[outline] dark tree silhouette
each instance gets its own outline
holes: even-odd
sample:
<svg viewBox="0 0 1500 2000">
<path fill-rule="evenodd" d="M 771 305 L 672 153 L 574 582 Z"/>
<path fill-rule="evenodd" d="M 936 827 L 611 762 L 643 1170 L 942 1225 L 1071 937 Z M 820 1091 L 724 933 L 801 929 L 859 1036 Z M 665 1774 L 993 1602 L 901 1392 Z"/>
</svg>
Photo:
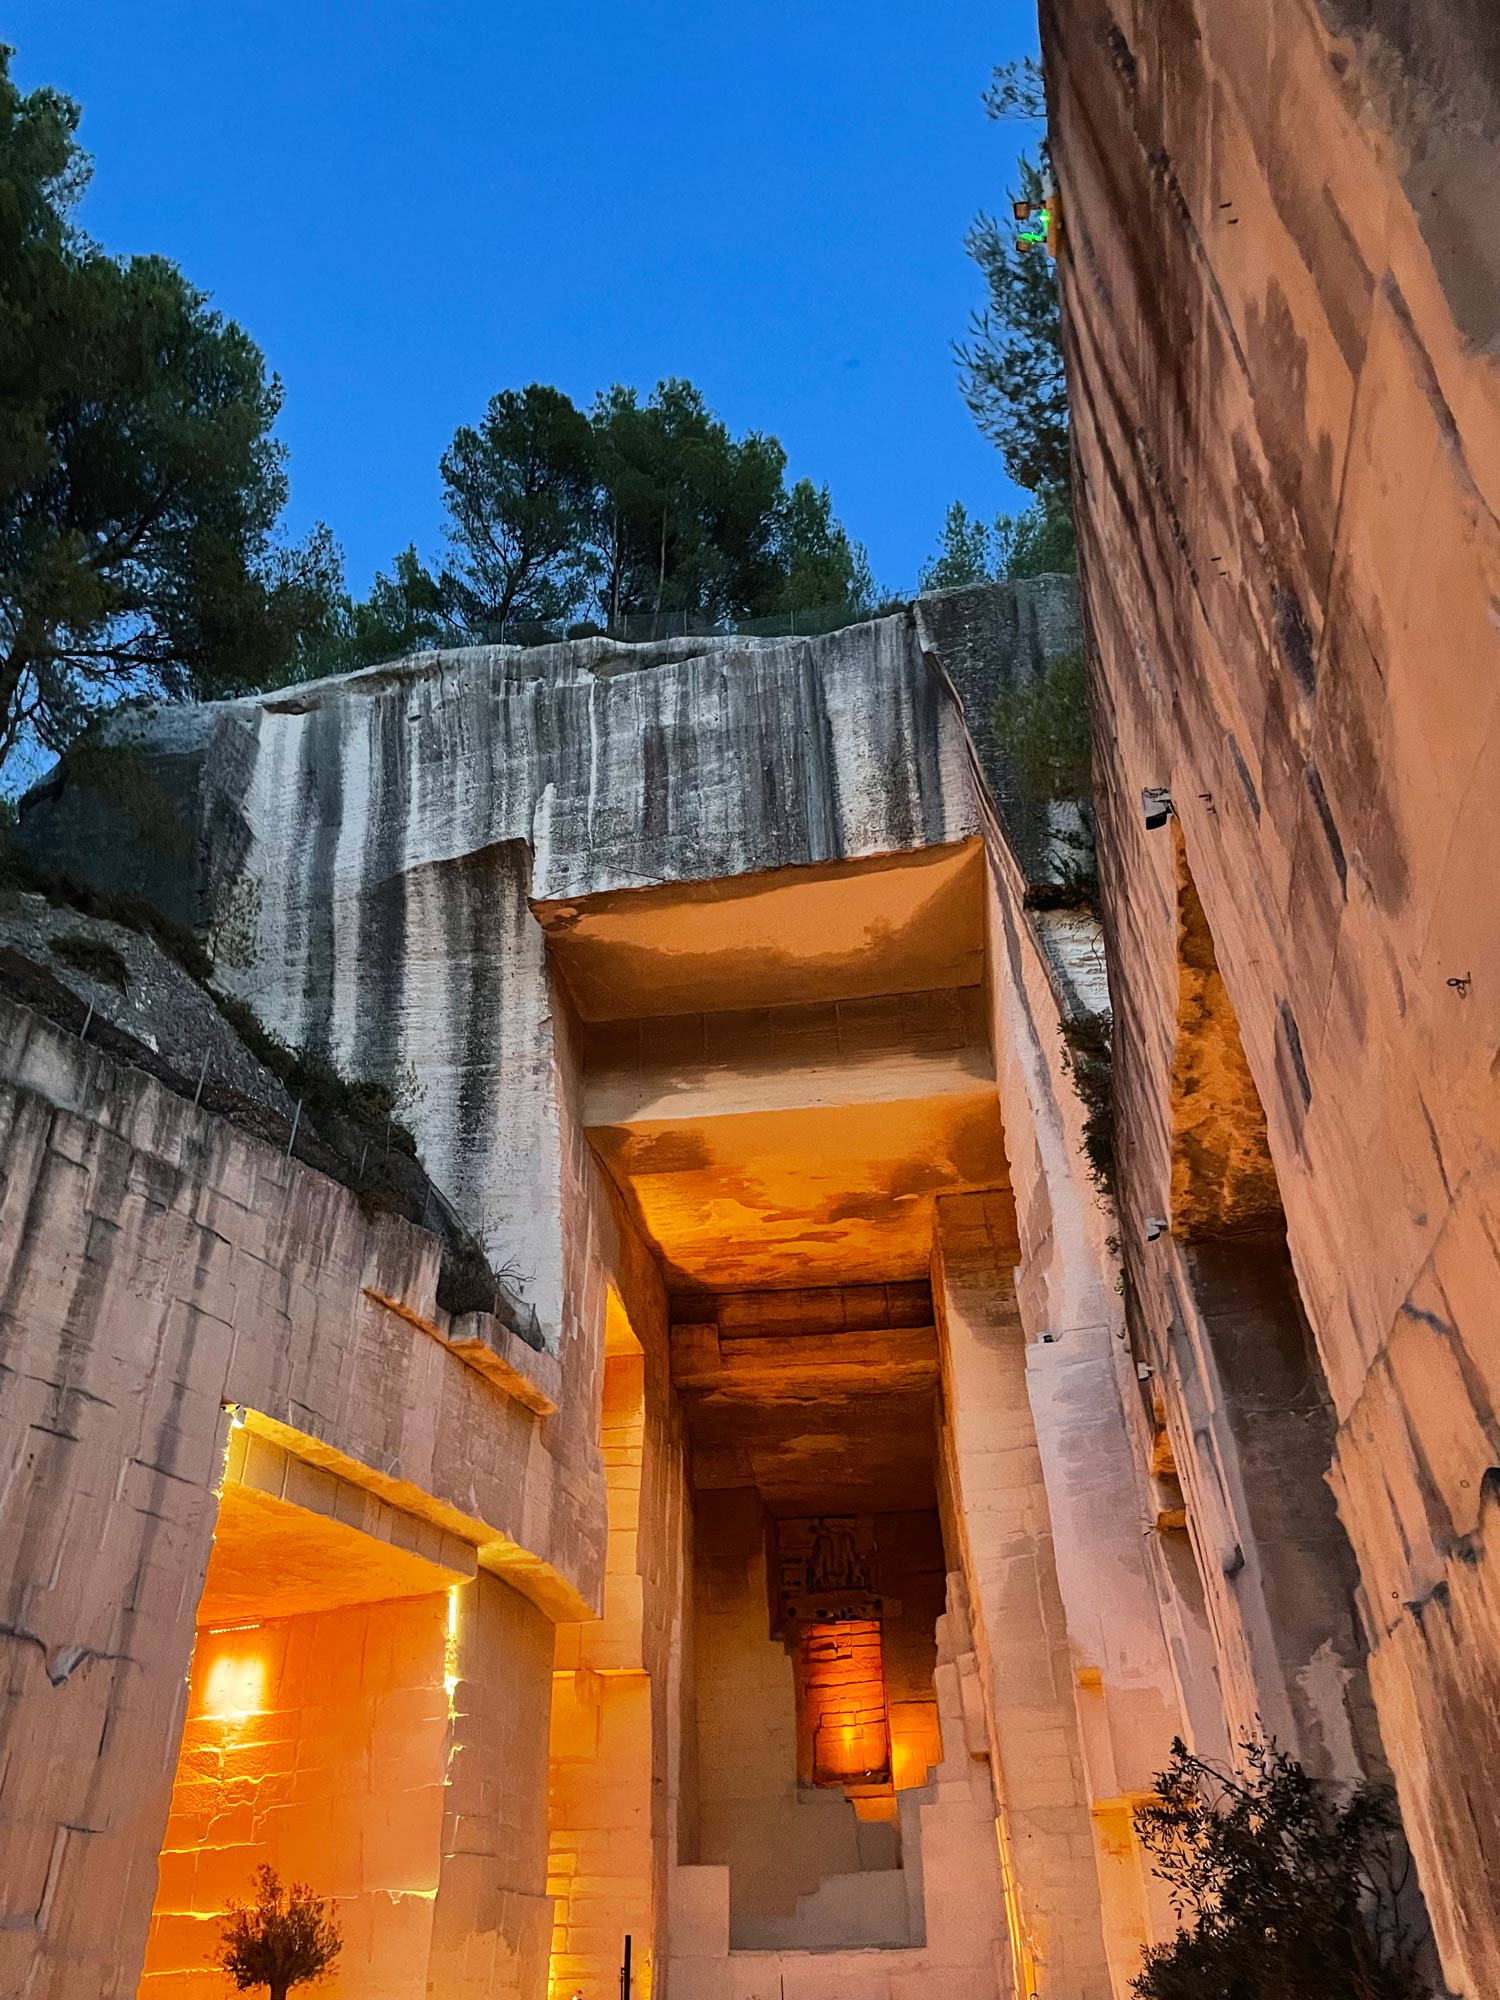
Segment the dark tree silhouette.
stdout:
<svg viewBox="0 0 1500 2000">
<path fill-rule="evenodd" d="M 284 2000 L 292 1987 L 323 1978 L 342 1949 L 341 1933 L 323 1898 L 316 1896 L 306 1884 L 294 1883 L 286 1887 L 272 1867 L 262 1865 L 257 1871 L 254 1897 L 245 1903 L 231 1902 L 225 1916 L 216 1961 L 241 1991 L 265 1985 L 272 2000 Z"/>
<path fill-rule="evenodd" d="M 1272 1743 L 1245 1741 L 1242 1771 L 1223 1773 L 1174 1742 L 1171 1764 L 1157 1779 L 1157 1799 L 1137 1810 L 1136 1825 L 1184 1927 L 1170 1944 L 1150 1948 L 1133 1989 L 1140 2000 L 1391 2000 L 1429 2000 L 1432 1990 L 1421 1974 L 1418 1938 L 1406 1915 L 1407 1861 L 1392 1797 L 1381 1787 L 1362 1783 L 1346 1796 L 1316 1779 Z"/>
</svg>

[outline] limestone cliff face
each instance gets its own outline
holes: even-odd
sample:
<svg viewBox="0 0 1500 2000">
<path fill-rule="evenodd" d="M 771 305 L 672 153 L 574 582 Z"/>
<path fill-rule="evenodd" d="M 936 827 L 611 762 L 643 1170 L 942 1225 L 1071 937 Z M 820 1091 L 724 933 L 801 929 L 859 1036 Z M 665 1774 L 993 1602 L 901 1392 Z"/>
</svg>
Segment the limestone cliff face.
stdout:
<svg viewBox="0 0 1500 2000">
<path fill-rule="evenodd" d="M 1026 887 L 1056 862 L 1055 813 L 1022 814 L 988 724 L 997 686 L 1032 679 L 1077 639 L 1069 581 L 957 594 L 813 643 L 448 654 L 221 707 L 131 716 L 107 783 L 61 772 L 28 803 L 25 838 L 52 863 L 146 893 L 199 929 L 225 981 L 283 1036 L 398 1088 L 424 1160 L 534 1311 L 547 1352 L 436 1301 L 437 1246 L 287 1157 L 306 1135 L 255 1141 L 193 1102 L 196 1040 L 222 1016 L 197 985 L 153 1056 L 164 1090 L 111 1066 L 152 1046 L 156 982 L 137 939 L 105 922 L 49 975 L 50 1023 L 0 1003 L 0 1057 L 21 1126 L 0 1183 L 16 1267 L 0 1329 L 21 1358 L 38 1422 L 13 1438 L 11 1598 L 26 1610 L 20 1740 L 39 1742 L 20 1824 L 0 1814 L 0 1850 L 23 1853 L 22 1914 L 46 1903 L 56 1856 L 69 1866 L 50 1927 L 0 1923 L 0 1989 L 50 1982 L 60 2000 L 132 1993 L 154 1908 L 185 1919 L 167 1943 L 198 1951 L 207 1891 L 193 1874 L 191 1922 L 171 1904 L 198 1833 L 179 1827 L 169 1776 L 223 1457 L 226 1402 L 287 1464 L 334 1462 L 355 1511 L 365 1491 L 444 1529 L 447 1601 L 434 1877 L 382 1876 L 371 1989 L 394 1990 L 392 1901 L 418 1907 L 429 1987 L 460 2000 L 541 1993 L 550 1937 L 558 1990 L 612 1983 L 622 1933 L 635 1937 L 642 1990 L 670 1956 L 672 1992 L 718 1994 L 733 1977 L 731 1929 L 782 1946 L 754 1976 L 867 1999 L 1008 1993 L 1004 1929 L 1021 1979 L 1066 2000 L 1123 1992 L 1143 1935 L 1160 1935 L 1131 1840 L 1129 1802 L 1162 1758 L 1178 1714 L 1130 1486 L 1101 1216 L 1073 1180 L 1079 1112 L 1058 1061 L 1062 979 L 1028 918 Z M 812 1812 L 766 1742 L 796 1744 L 791 1668 L 755 1587 L 756 1653 L 781 1676 L 740 1699 L 694 1628 L 699 1534 L 687 1487 L 764 1483 L 799 1508 L 891 1507 L 901 1479 L 930 1512 L 939 1455 L 967 1523 L 948 1559 L 942 1653 L 905 1741 L 941 1716 L 944 1760 L 901 1808 L 904 1867 L 875 1866 L 847 1800 L 825 1845 L 806 1846 Z M 710 1764 L 737 1751 L 804 1850 L 782 1857 L 737 1782 L 724 1796 L 751 1872 L 803 1867 L 808 1906 L 770 1923 L 715 1846 Z M 0 897 L 0 980 L 49 964 L 76 915 L 25 896 Z M 700 1418 L 684 1386 L 697 1337 L 768 1392 Z M 126 1663 L 112 1624 L 136 1566 L 172 1608 L 149 1655 Z M 118 1734 L 95 1677 L 50 1672 L 79 1646 L 146 1677 Z M 906 1601 L 929 1634 L 946 1589 L 935 1513 Z M 940 1319 L 962 1423 L 940 1444 L 933 1419 Z M 63 1435 L 51 1399 L 83 1396 L 87 1426 Z M 98 1823 L 97 1796 L 121 1800 L 131 1826 Z M 184 1513 L 167 1568 L 155 1523 Z M 1023 1232 L 1030 1272 L 1022 1303 L 1011 1280 Z M 976 777 L 992 782 L 1023 866 Z M 753 1331 L 723 1344 L 707 1312 Z M 124 987 L 98 987 L 118 946 Z M 1071 1532 L 1055 1555 L 1048 1502 Z"/>
<path fill-rule="evenodd" d="M 1062 261 L 1087 619 L 1097 640 L 1101 840 L 1117 1029 L 1122 1220 L 1142 1361 L 1159 1368 L 1211 1606 L 1239 1636 L 1227 1686 L 1255 1708 L 1258 1650 L 1282 1643 L 1300 1613 L 1270 1616 L 1292 1525 L 1243 1536 L 1248 1435 L 1221 1438 L 1202 1408 L 1246 1357 L 1214 1350 L 1214 1308 L 1247 1325 L 1249 1278 L 1205 1278 L 1186 1154 L 1213 1173 L 1196 1080 L 1233 1073 L 1241 1041 L 1295 1270 L 1319 1365 L 1303 1382 L 1304 1443 L 1327 1393 L 1340 1514 L 1356 1556 L 1372 1683 L 1450 1980 L 1467 1993 L 1500 1991 L 1499 1808 L 1486 1777 L 1500 1705 L 1494 1520 L 1500 1159 L 1500 931 L 1492 920 L 1500 834 L 1500 378 L 1492 354 L 1500 319 L 1494 226 L 1500 18 L 1484 5 L 1284 0 L 1245 9 L 1201 0 L 1043 0 L 1043 33 L 1066 235 Z M 1359 1755 L 1360 1717 L 1330 1695 L 1338 1675 L 1363 1671 L 1333 1626 L 1289 1676 L 1304 1738 L 1332 1762 Z M 1182 1033 L 1210 977 L 1222 975 L 1221 1058 L 1182 1059 Z M 1178 826 L 1146 831 L 1140 791 L 1170 787 Z M 1181 955 L 1198 905 L 1206 922 L 1209 971 Z"/>
<path fill-rule="evenodd" d="M 552 992 L 538 905 L 565 926 L 575 899 L 674 883 L 712 882 L 955 845 L 976 837 L 980 825 L 962 716 L 933 657 L 951 658 L 982 724 L 995 695 L 984 674 L 1030 679 L 1073 640 L 1072 584 L 1049 580 L 956 595 L 936 633 L 908 613 L 797 643 L 712 639 L 627 647 L 596 639 L 537 649 L 482 648 L 431 656 L 241 702 L 145 712 L 120 724 L 123 781 L 104 792 L 58 776 L 27 805 L 24 838 L 51 862 L 145 894 L 211 939 L 229 939 L 219 972 L 287 1042 L 327 1051 L 347 1073 L 401 1086 L 426 1165 L 555 1333 L 562 1311 L 558 1035 L 567 1033 Z M 1033 845 L 1045 867 L 1045 825 Z M 973 645 L 976 617 L 989 645 Z"/>
</svg>

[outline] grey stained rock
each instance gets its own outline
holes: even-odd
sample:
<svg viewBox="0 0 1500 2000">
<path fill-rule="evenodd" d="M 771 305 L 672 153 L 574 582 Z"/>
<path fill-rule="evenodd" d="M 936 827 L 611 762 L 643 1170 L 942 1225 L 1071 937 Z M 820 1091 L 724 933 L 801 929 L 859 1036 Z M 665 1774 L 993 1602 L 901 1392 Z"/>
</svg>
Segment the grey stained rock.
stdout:
<svg viewBox="0 0 1500 2000">
<path fill-rule="evenodd" d="M 118 1047 L 115 1037 L 135 1046 L 138 1056 L 154 1057 L 152 1072 L 181 1086 L 202 1084 L 210 1101 L 221 1101 L 226 1092 L 245 1108 L 258 1108 L 279 1127 L 292 1117 L 294 1106 L 281 1082 L 246 1047 L 203 986 L 149 937 L 118 923 L 13 888 L 0 888 L 0 984 L 66 1025 Z"/>
<path fill-rule="evenodd" d="M 24 802 L 21 841 L 43 861 L 143 896 L 206 939 L 219 977 L 283 1041 L 399 1091 L 428 1172 L 554 1334 L 562 1311 L 556 1029 L 544 934 L 531 909 L 620 890 L 722 879 L 954 844 L 977 835 L 984 820 L 963 713 L 981 746 L 981 762 L 1003 787 L 1006 765 L 988 724 L 998 686 L 1033 679 L 1077 638 L 1072 580 L 1044 579 L 921 600 L 914 610 L 807 639 L 688 638 L 632 647 L 601 638 L 531 649 L 491 647 L 421 655 L 356 674 L 211 706 L 129 710 L 83 766 L 64 766 Z M 1055 866 L 1057 807 L 1015 821 L 1027 870 Z"/>
</svg>

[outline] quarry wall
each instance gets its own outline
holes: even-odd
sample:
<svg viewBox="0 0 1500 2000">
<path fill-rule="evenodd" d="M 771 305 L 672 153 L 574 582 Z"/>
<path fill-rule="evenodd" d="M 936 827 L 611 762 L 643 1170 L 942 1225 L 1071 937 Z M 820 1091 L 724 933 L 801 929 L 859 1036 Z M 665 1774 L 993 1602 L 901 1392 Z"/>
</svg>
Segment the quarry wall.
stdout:
<svg viewBox="0 0 1500 2000">
<path fill-rule="evenodd" d="M 1500 599 L 1500 301 L 1493 270 L 1497 24 L 1482 7 L 1144 5 L 1126 0 L 1044 0 L 1041 18 L 1066 245 L 1061 258 L 1086 620 L 1094 642 L 1101 855 L 1115 1020 L 1120 1215 L 1136 1356 L 1165 1396 L 1163 1462 L 1180 1476 L 1231 1723 L 1259 1716 L 1328 1769 L 1392 1767 L 1450 1984 L 1474 1995 L 1500 1985 L 1496 1805 L 1486 1778 L 1495 1747 L 1495 1343 L 1500 938 L 1485 901 L 1500 839 L 1495 608 Z M 1343 1569 L 1333 1529 L 1253 1517 L 1267 1453 L 1297 1465 L 1313 1513 L 1325 1461 L 1354 1563 Z M 1146 830 L 1141 792 L 1169 789 L 1177 821 Z M 1314 1614 L 1291 1580 L 1318 1572 L 1326 1596 Z M 1365 1713 L 1365 1650 L 1384 1752 Z M 1317 1361 L 1301 1357 L 1303 1314 Z"/>
<path fill-rule="evenodd" d="M 1476 1263 L 1452 1259 L 1485 1220 L 1483 938 L 1451 987 L 1427 831 L 1402 864 L 1427 901 L 1380 904 L 1360 811 L 1333 847 L 1351 686 L 1318 652 L 1307 689 L 1248 643 L 1296 629 L 1242 577 L 1225 648 L 1202 571 L 1177 605 L 1091 457 L 1127 449 L 1100 416 L 1109 382 L 1080 421 L 1087 618 L 1096 645 L 1107 929 L 1067 895 L 1085 810 L 1021 797 L 991 705 L 1080 639 L 1064 580 L 938 595 L 906 614 L 814 641 L 566 647 L 433 656 L 256 700 L 127 720 L 127 755 L 188 828 L 186 871 L 66 771 L 27 807 L 26 840 L 171 902 L 226 948 L 217 969 L 276 1029 L 401 1092 L 426 1165 L 535 1315 L 545 1352 L 435 1306 L 436 1243 L 22 1008 L 5 1003 L 15 1160 L 2 1191 L 15 1256 L 0 1329 L 30 1401 L 12 1433 L 11 1641 L 21 1666 L 5 1726 L 63 1746 L 55 1771 L 21 1759 L 0 1820 L 22 1887 L 0 1942 L 49 2000 L 129 1993 L 153 1924 L 147 1983 L 177 1994 L 228 1860 L 204 1861 L 203 1694 L 265 1567 L 257 1534 L 301 1537 L 298 1576 L 328 1567 L 300 1465 L 338 1478 L 370 1589 L 334 1604 L 263 1605 L 266 1628 L 383 1630 L 376 1590 L 401 1591 L 431 1640 L 444 1596 L 441 1713 L 430 1643 L 405 1686 L 350 1679 L 349 1713 L 411 1699 L 410 1756 L 357 1794 L 382 1825 L 395 1775 L 430 1832 L 430 1738 L 442 1737 L 442 1820 L 385 1935 L 378 1840 L 340 1862 L 362 1964 L 416 1962 L 454 2000 L 609 1994 L 628 1932 L 639 1994 L 806 2000 L 1127 2000 L 1142 1948 L 1174 1927 L 1131 1820 L 1179 1733 L 1207 1756 L 1266 1726 L 1333 1777 L 1394 1768 L 1451 1968 L 1486 1946 L 1458 1905 L 1456 1856 L 1484 1852 L 1452 1754 L 1419 1740 L 1409 1716 L 1436 1698 L 1451 1733 L 1479 1729 L 1482 1625 L 1485 1414 Z M 768 1524 L 823 1513 L 940 1523 L 947 1577 L 907 1575 L 883 1620 L 891 1764 L 930 1744 L 929 1769 L 850 1800 L 811 1783 L 797 1670 L 773 1620 Z M 1114 1002 L 1115 1180 L 1076 1066 Z M 227 1801 L 214 1853 L 282 1852 L 266 1795 Z M 261 1760 L 296 1805 L 304 1706 L 288 1639 L 283 1731 Z M 172 1606 L 141 1649 L 123 1629 L 141 1576 Z M 1462 623 L 1439 688 L 1475 715 Z M 1072 307 L 1070 365 L 1098 371 L 1085 295 Z M 1412 1542 L 1450 1476 L 1471 1512 Z M 58 924 L 22 910 L 6 936 L 41 955 Z M 139 1690 L 105 1731 L 109 1809 L 92 1747 L 121 1683 Z M 410 1518 L 443 1537 L 421 1560 L 389 1540 Z M 1144 786 L 1170 787 L 1178 815 L 1146 829 Z M 81 1564 L 100 1520 L 120 1546 L 85 1579 Z M 94 1915 L 110 1896 L 125 1949 L 111 1962 Z M 1065 252 L 1067 285 L 1098 277 L 1084 243 Z M 1451 843 L 1483 807 L 1449 791 Z M 1415 1089 L 1424 1151 L 1404 1157 Z M 1359 726 L 1391 730 L 1384 694 Z"/>
<path fill-rule="evenodd" d="M 665 1337 L 661 1285 L 575 1134 L 567 1271 L 573 1304 L 561 1360 L 570 1389 L 559 1410 L 556 1369 L 500 1386 L 455 1350 L 486 1346 L 481 1315 L 454 1322 L 433 1303 L 438 1241 L 394 1217 L 369 1223 L 346 1191 L 7 1001 L 4 1022 L 3 1312 L 7 1686 L 3 1733 L 31 1754 L 9 1760 L 0 1835 L 6 1857 L 0 1976 L 7 1990 L 122 1997 L 136 1990 L 171 1801 L 195 1625 L 214 1536 L 233 1420 L 292 1458 L 301 1481 L 339 1487 L 366 1526 L 365 1506 L 394 1508 L 432 1543 L 431 1589 L 456 1588 L 445 1669 L 450 1691 L 437 1783 L 443 1806 L 421 1951 L 453 1993 L 535 1995 L 548 1958 L 546 1726 L 551 1705 L 554 1622 L 598 1611 L 607 1544 L 598 1438 L 606 1294 L 630 1300 L 637 1325 Z M 217 1822 L 215 1880 L 163 1875 L 164 1913 L 181 1907 L 203 1974 L 205 1919 L 249 1883 L 250 1852 L 231 1883 L 234 1842 L 251 1838 Z M 392 1936 L 367 1939 L 355 1923 L 349 1977 L 368 1956 L 400 1962 Z M 261 1746 L 251 1792 L 226 1795 L 237 1814 L 274 1778 L 278 1752 Z M 250 1622 L 275 1631 L 275 1585 Z M 311 1485 L 287 1501 L 297 1520 L 315 1503 Z M 391 1883 L 377 1877 L 375 1902 L 389 1911 Z M 296 1709 L 291 1696 L 271 1703 L 273 1720 Z M 670 1573 L 670 1542 L 652 1560 Z"/>
<path fill-rule="evenodd" d="M 718 1992 L 726 1978 L 886 2000 L 957 1991 L 981 2000 L 1041 1976 L 1057 2000 L 1123 1999 L 1142 1940 L 1162 1930 L 1128 1815 L 1170 1737 L 1177 1696 L 1131 1473 L 1106 1212 L 1076 1158 L 1083 1112 L 1067 1078 L 1059 1020 L 1104 998 L 1087 911 L 1031 911 L 1027 894 L 1076 862 L 1077 806 L 1028 807 L 986 729 L 996 685 L 1031 678 L 1077 639 L 1068 584 L 948 594 L 910 615 L 800 645 L 583 646 L 432 658 L 258 701 L 129 721 L 129 769 L 190 828 L 188 873 L 66 773 L 27 808 L 28 841 L 55 863 L 89 850 L 116 886 L 139 887 L 229 945 L 217 967 L 275 1029 L 399 1090 L 426 1164 L 535 1312 L 547 1353 L 507 1346 L 483 1447 L 505 1514 L 505 1589 L 481 1566 L 444 1663 L 458 1694 L 429 1932 L 373 1940 L 387 1968 L 425 1942 L 431 1976 L 464 1997 L 550 1992 L 607 1990 L 629 1930 L 639 1991 Z M 947 1276 L 967 1257 L 965 1284 L 941 1303 L 955 1423 L 941 1453 L 949 1608 L 909 1661 L 899 1615 L 891 1625 L 893 1701 L 942 1750 L 926 1781 L 900 1793 L 899 1824 L 861 1824 L 837 1795 L 800 1800 L 791 1667 L 751 1589 L 744 1646 L 713 1647 L 713 1547 L 698 1550 L 667 1287 L 712 1283 L 714 1231 L 729 1231 L 751 1283 L 797 1282 L 799 1232 L 827 1246 L 811 1275 L 876 1275 L 881 1244 L 920 1285 L 942 1211 Z M 724 1846 L 723 1760 L 735 1753 L 750 1792 L 813 1846 L 793 1903 Z M 496 1368 L 485 1339 L 397 1279 L 361 1288 L 392 1338 Z M 157 1935 L 201 1937 L 211 1871 L 170 1841 L 157 1902 Z M 362 1461 L 340 1414 L 268 1413 L 244 1391 L 256 1434 Z M 846 1153 L 805 1138 L 852 1092 L 855 1144 L 876 1143 L 871 1191 Z M 838 1391 L 774 1476 L 837 1464 Z M 738 1146 L 747 1110 L 765 1127 L 764 1160 L 705 1173 L 713 1117 Z M 746 1733 L 735 1673 L 779 1660 L 764 1724 Z M 371 1409 L 407 1409 L 414 1392 L 387 1369 L 361 1376 Z M 550 1797 L 535 1761 L 541 1678 L 551 1697 Z M 978 1186 L 979 1241 L 933 1189 Z M 399 1484 L 407 1505 L 443 1499 L 434 1459 Z M 73 1950 L 50 1920 L 44 1951 L 68 1994 Z M 177 1725 L 163 1719 L 156 1794 L 165 1814 Z M 142 1823 L 136 1864 L 148 1908 L 155 1831 Z M 641 1117 L 646 1136 L 619 1150 L 609 1122 Z M 961 1112 L 950 1143 L 939 1116 L 938 1076 Z M 181 1593 L 186 1673 L 196 1592 L 185 1576 Z M 851 1866 L 813 1837 L 833 1817 Z M 933 1135 L 897 1115 L 912 1090 Z M 1046 1357 L 1046 1392 L 1033 1391 L 1028 1356 Z M 694 1102 L 699 1128 L 660 1122 Z"/>
</svg>

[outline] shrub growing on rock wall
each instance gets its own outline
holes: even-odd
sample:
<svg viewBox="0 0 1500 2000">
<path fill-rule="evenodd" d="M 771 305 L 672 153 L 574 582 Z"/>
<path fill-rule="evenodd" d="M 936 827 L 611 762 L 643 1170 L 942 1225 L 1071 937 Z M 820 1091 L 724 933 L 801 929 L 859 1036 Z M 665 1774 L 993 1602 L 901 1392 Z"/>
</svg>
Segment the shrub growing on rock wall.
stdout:
<svg viewBox="0 0 1500 2000">
<path fill-rule="evenodd" d="M 1347 1796 L 1311 1777 L 1299 1763 L 1269 1743 L 1246 1741 L 1243 1769 L 1231 1775 L 1193 1756 L 1177 1740 L 1168 1769 L 1157 1778 L 1157 1799 L 1136 1812 L 1136 1825 L 1184 1927 L 1170 1944 L 1149 1948 L 1133 1989 L 1139 2000 L 1388 2000 L 1430 2000 L 1432 1990 L 1420 1973 L 1418 1945 L 1402 1904 L 1409 1869 L 1392 1800 L 1384 1789 L 1363 1783 Z"/>
<path fill-rule="evenodd" d="M 1002 690 L 995 703 L 994 730 L 1008 756 L 1020 796 L 1031 802 L 1088 800 L 1091 793 L 1092 737 L 1085 664 L 1081 653 L 1073 652 L 1054 660 L 1040 678 L 1020 687 Z"/>
<path fill-rule="evenodd" d="M 1082 1144 L 1097 1188 L 1108 1197 L 1114 1194 L 1114 1103 L 1111 1017 L 1107 1012 L 1082 1014 L 1062 1022 L 1063 1061 L 1086 1112 Z"/>
<path fill-rule="evenodd" d="M 215 1960 L 240 1991 L 266 1986 L 271 2000 L 285 2000 L 291 1988 L 325 1977 L 343 1946 L 338 1924 L 328 1911 L 327 1902 L 303 1884 L 284 1885 L 274 1870 L 264 1865 L 257 1870 L 255 1895 L 246 1903 L 232 1902 L 223 1920 L 223 1933 Z"/>
</svg>

